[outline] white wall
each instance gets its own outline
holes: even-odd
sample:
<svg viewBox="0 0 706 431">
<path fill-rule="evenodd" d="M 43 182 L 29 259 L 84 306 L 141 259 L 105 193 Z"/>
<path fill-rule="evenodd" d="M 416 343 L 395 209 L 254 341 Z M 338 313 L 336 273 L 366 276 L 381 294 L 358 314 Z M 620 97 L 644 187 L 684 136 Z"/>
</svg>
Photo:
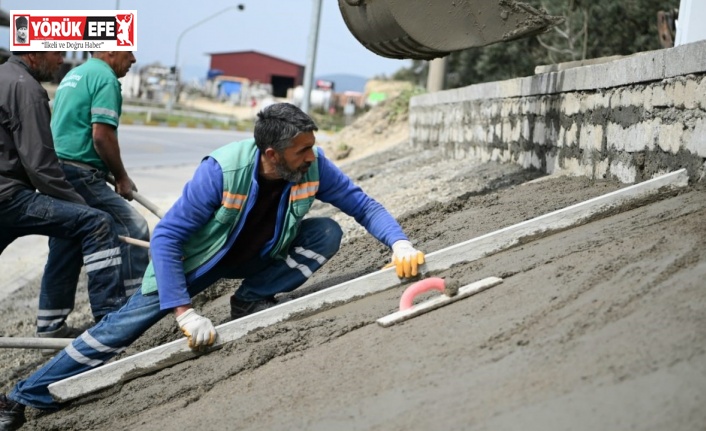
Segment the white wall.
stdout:
<svg viewBox="0 0 706 431">
<path fill-rule="evenodd" d="M 681 0 L 680 4 L 675 44 L 677 46 L 702 40 L 706 40 L 706 0 Z"/>
</svg>

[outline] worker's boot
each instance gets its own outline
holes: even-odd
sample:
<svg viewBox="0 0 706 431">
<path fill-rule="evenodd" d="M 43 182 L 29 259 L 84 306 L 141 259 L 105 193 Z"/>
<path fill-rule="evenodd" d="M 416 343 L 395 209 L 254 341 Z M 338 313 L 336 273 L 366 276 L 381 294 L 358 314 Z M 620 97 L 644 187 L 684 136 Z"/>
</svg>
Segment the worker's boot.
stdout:
<svg viewBox="0 0 706 431">
<path fill-rule="evenodd" d="M 24 412 L 25 410 L 25 406 L 14 401 L 8 398 L 3 394 L 0 394 L 0 430 L 14 431 L 21 427 L 26 421 Z"/>
<path fill-rule="evenodd" d="M 273 297 L 251 302 L 239 300 L 233 295 L 230 299 L 231 311 L 231 320 L 239 319 L 243 317 L 269 308 L 277 304 L 277 302 Z"/>
<path fill-rule="evenodd" d="M 43 332 L 37 332 L 36 336 L 40 338 L 73 338 L 77 331 L 70 327 L 64 322 L 59 328 L 53 331 Z M 53 349 L 41 349 L 41 354 L 44 356 L 52 356 L 59 350 Z"/>
</svg>

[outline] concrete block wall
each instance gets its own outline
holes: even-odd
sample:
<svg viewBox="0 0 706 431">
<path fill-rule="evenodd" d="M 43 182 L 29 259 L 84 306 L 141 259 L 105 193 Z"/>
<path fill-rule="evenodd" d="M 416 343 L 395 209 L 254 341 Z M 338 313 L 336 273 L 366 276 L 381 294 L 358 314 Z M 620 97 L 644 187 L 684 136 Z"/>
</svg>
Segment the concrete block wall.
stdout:
<svg viewBox="0 0 706 431">
<path fill-rule="evenodd" d="M 415 148 L 441 148 L 449 157 L 517 163 L 527 168 L 533 167 L 548 173 L 563 173 L 600 178 L 614 177 L 625 183 L 639 182 L 681 168 L 687 168 L 691 181 L 706 179 L 706 42 L 697 42 L 679 47 L 643 53 L 606 63 L 569 69 L 505 81 L 488 83 L 417 96 L 410 101 L 410 139 Z"/>
</svg>

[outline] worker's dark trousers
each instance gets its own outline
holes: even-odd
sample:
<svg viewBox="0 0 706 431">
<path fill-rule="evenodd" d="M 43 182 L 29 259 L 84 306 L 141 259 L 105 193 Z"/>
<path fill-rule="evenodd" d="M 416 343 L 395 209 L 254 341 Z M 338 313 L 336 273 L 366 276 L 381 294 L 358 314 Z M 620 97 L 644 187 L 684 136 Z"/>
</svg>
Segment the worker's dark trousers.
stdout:
<svg viewBox="0 0 706 431">
<path fill-rule="evenodd" d="M 0 202 L 0 253 L 16 238 L 28 235 L 42 235 L 61 238 L 75 242 L 80 249 L 82 255 L 80 263 L 84 265 L 88 276 L 88 287 L 89 299 L 94 316 L 101 316 L 122 306 L 126 300 L 121 274 L 121 254 L 118 240 L 111 217 L 102 211 L 90 207 L 53 198 L 28 189 L 16 192 L 11 199 Z M 61 273 L 61 269 L 46 268 L 42 284 L 50 288 L 54 282 L 59 283 L 52 274 Z M 61 315 L 67 315 L 74 304 L 75 285 L 65 305 L 68 310 L 62 311 Z M 57 323 L 47 318 L 48 326 L 55 329 L 64 321 L 64 317 Z"/>
<path fill-rule="evenodd" d="M 339 225 L 334 220 L 327 218 L 310 218 L 302 221 L 298 235 L 292 243 L 285 259 L 266 259 L 248 263 L 240 267 L 225 269 L 218 278 L 243 279 L 242 283 L 235 294 L 236 299 L 243 301 L 255 301 L 273 297 L 278 293 L 289 292 L 296 289 L 307 281 L 309 277 L 331 258 L 339 249 L 342 236 L 342 231 Z"/>
<path fill-rule="evenodd" d="M 108 314 L 97 324 L 86 331 L 27 379 L 19 382 L 9 394 L 10 398 L 24 405 L 47 410 L 57 409 L 60 405 L 50 395 L 48 386 L 53 383 L 89 370 L 101 365 L 121 352 L 149 328 L 171 311 L 160 309 L 157 292 L 146 296 L 138 289 L 119 310 Z M 188 289 L 192 296 L 198 293 Z"/>
<path fill-rule="evenodd" d="M 100 366 L 124 350 L 148 329 L 172 310 L 161 310 L 157 292 L 145 296 L 139 289 L 122 308 L 105 316 L 100 322 L 77 338 L 73 342 L 27 379 L 18 383 L 9 395 L 10 398 L 24 405 L 42 409 L 55 409 L 59 407 L 49 393 L 48 386 L 53 383 Z M 270 265 L 260 271 L 256 270 L 255 278 L 265 279 L 273 285 L 279 285 L 278 292 L 283 288 L 292 289 L 302 284 L 314 267 L 318 269 L 329 258 L 335 254 L 339 247 L 342 235 L 339 225 L 333 220 L 326 218 L 311 218 L 303 221 L 298 235 L 290 249 L 290 259 L 270 261 Z M 210 271 L 208 277 L 200 277 L 189 283 L 188 291 L 191 298 L 215 282 L 216 271 Z M 267 290 L 266 295 L 274 294 L 275 290 Z"/>
<path fill-rule="evenodd" d="M 60 238 L 51 238 L 49 242 L 50 248 L 44 278 L 41 285 L 37 325 L 37 332 L 50 332 L 57 329 L 62 325 L 73 305 L 77 283 L 83 263 L 81 253 L 80 243 Z M 90 207 L 98 209 L 106 213 L 112 218 L 115 231 L 119 235 L 149 241 L 149 231 L 147 222 L 129 203 L 106 184 L 105 174 L 97 169 L 89 170 L 66 164 L 61 164 L 67 179 L 84 199 Z M 128 297 L 141 286 L 142 277 L 149 262 L 148 249 L 120 242 L 121 266 L 121 279 L 125 292 Z M 93 309 L 94 316 L 98 318 L 112 309 L 100 310 Z"/>
</svg>

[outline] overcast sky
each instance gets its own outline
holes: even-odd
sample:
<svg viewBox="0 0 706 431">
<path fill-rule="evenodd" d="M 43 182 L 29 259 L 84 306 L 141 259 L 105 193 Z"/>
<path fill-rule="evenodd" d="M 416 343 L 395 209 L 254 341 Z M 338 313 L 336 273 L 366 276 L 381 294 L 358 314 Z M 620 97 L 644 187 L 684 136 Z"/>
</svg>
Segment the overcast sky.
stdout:
<svg viewBox="0 0 706 431">
<path fill-rule="evenodd" d="M 172 66 L 175 60 L 177 39 L 186 29 L 202 20 L 231 6 L 244 3 L 245 11 L 229 10 L 185 33 L 180 43 L 178 59 L 185 79 L 204 78 L 209 67 L 209 53 L 233 51 L 254 50 L 300 64 L 305 66 L 314 0 L 246 0 L 242 1 L 208 0 L 0 0 L 0 7 L 5 10 L 112 10 L 118 8 L 122 10 L 137 10 L 138 66 L 159 62 L 167 66 Z M 409 60 L 396 60 L 383 58 L 365 49 L 348 30 L 342 18 L 336 0 L 323 0 L 315 70 L 315 76 L 343 73 L 371 77 L 382 74 L 389 75 L 411 64 Z M 2 27 L 0 31 L 0 46 L 9 48 L 9 29 Z"/>
</svg>

